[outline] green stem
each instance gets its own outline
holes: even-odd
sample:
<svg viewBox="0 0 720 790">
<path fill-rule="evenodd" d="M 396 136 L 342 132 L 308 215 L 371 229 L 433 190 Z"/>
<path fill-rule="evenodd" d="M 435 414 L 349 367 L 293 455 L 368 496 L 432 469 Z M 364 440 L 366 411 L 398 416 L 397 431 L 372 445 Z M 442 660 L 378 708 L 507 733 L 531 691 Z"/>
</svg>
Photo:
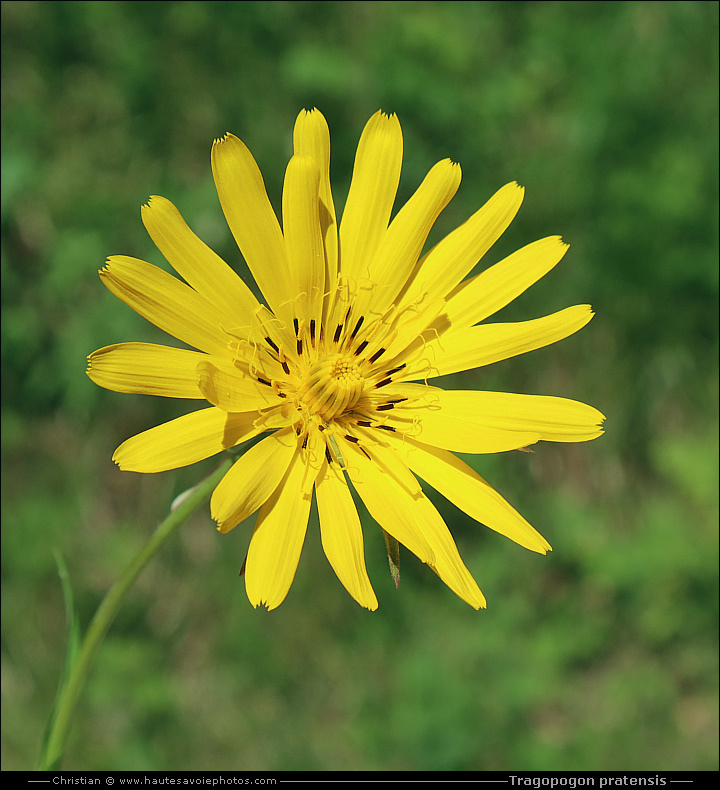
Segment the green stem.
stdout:
<svg viewBox="0 0 720 790">
<path fill-rule="evenodd" d="M 63 754 L 70 724 L 77 703 L 98 650 L 128 591 L 143 569 L 190 515 L 209 499 L 214 489 L 233 463 L 233 458 L 227 458 L 213 473 L 195 487 L 185 501 L 162 522 L 148 541 L 129 564 L 120 578 L 110 589 L 93 617 L 67 680 L 59 696 L 39 766 L 39 770 L 58 770 Z"/>
</svg>

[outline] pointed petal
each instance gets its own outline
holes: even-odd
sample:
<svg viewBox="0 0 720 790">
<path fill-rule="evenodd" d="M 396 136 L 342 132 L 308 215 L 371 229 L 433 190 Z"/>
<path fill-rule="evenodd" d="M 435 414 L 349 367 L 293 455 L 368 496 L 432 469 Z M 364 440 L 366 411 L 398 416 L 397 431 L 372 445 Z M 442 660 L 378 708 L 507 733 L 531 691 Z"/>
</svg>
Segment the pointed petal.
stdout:
<svg viewBox="0 0 720 790">
<path fill-rule="evenodd" d="M 431 560 L 425 560 L 452 590 L 474 608 L 484 608 L 486 604 L 484 597 L 460 557 L 451 535 L 441 516 L 424 494 L 421 487 L 403 459 L 392 446 L 384 446 L 372 441 L 372 432 L 358 428 L 357 434 L 370 457 L 369 461 L 365 457 L 366 467 L 372 467 L 377 486 L 386 488 L 391 481 L 394 485 L 388 493 L 395 503 L 395 508 L 402 508 L 405 518 L 412 521 L 415 533 L 423 537 L 431 551 Z M 390 524 L 379 520 L 366 500 L 367 508 L 386 531 L 417 554 L 397 533 L 397 521 Z M 365 494 L 360 493 L 365 502 Z M 352 470 L 354 461 L 349 464 Z M 367 474 L 367 469 L 360 472 Z"/>
<path fill-rule="evenodd" d="M 378 285 L 375 291 L 366 293 L 366 299 L 372 299 L 372 311 L 382 312 L 390 306 L 406 283 L 417 262 L 428 235 L 436 219 L 455 194 L 461 181 L 461 167 L 447 159 L 435 164 L 415 193 L 400 210 L 381 239 L 380 244 L 371 262 L 369 272 L 370 280 Z"/>
<path fill-rule="evenodd" d="M 289 284 L 294 301 L 292 307 L 294 316 L 306 324 L 314 319 L 319 329 L 322 313 L 324 290 L 325 262 L 319 215 L 319 192 L 320 174 L 317 163 L 311 156 L 295 154 L 289 162 L 286 172 L 283 193 L 283 227 L 286 253 L 289 269 Z"/>
<path fill-rule="evenodd" d="M 391 437 L 390 443 L 413 471 L 446 498 L 474 519 L 530 550 L 544 554 L 552 548 L 544 538 L 496 491 L 467 464 L 449 452 L 418 443 L 406 437 L 402 441 Z"/>
<path fill-rule="evenodd" d="M 261 508 L 248 552 L 245 577 L 247 596 L 254 607 L 263 604 L 270 610 L 280 605 L 285 598 L 294 578 L 306 532 L 315 473 L 307 458 L 297 450 L 282 481 Z"/>
<path fill-rule="evenodd" d="M 182 467 L 210 457 L 254 436 L 260 431 L 254 425 L 258 412 L 230 414 L 213 407 L 191 413 L 145 431 L 127 440 L 119 446 L 112 457 L 122 470 L 147 473 L 159 472 Z"/>
<path fill-rule="evenodd" d="M 235 463 L 215 489 L 211 499 L 211 515 L 218 523 L 219 532 L 226 533 L 262 506 L 281 482 L 297 449 L 297 440 L 293 431 L 284 430 L 267 437 L 251 448 Z"/>
<path fill-rule="evenodd" d="M 226 355 L 229 338 L 220 325 L 220 318 L 217 308 L 194 290 L 171 275 L 147 262 L 125 256 L 112 256 L 100 273 L 102 281 L 110 291 L 139 314 L 164 331 L 191 346 L 211 354 Z"/>
<path fill-rule="evenodd" d="M 486 608 L 486 601 L 476 582 L 463 562 L 451 534 L 439 513 L 425 495 L 421 495 L 413 500 L 413 515 L 434 553 L 434 560 L 431 566 L 446 585 L 463 600 L 475 609 Z"/>
<path fill-rule="evenodd" d="M 460 284 L 448 297 L 446 313 L 454 325 L 469 326 L 479 323 L 511 302 L 552 269 L 562 258 L 569 247 L 558 235 L 539 240 L 524 247 L 478 275 Z"/>
<path fill-rule="evenodd" d="M 358 603 L 372 611 L 377 610 L 378 602 L 368 577 L 365 563 L 363 535 L 361 525 L 353 499 L 343 475 L 332 464 L 324 464 L 316 483 L 316 493 L 323 549 L 334 571 L 345 588 Z"/>
<path fill-rule="evenodd" d="M 588 441 L 603 434 L 600 424 L 606 418 L 593 407 L 576 401 L 558 397 L 474 391 L 459 391 L 405 384 L 396 386 L 398 392 L 417 393 L 417 398 L 388 412 L 388 424 L 422 442 L 440 448 L 460 452 L 477 453 L 500 452 L 527 446 L 540 440 L 566 442 Z"/>
<path fill-rule="evenodd" d="M 388 225 L 399 182 L 402 160 L 402 134 L 399 122 L 395 115 L 387 116 L 378 111 L 368 122 L 363 132 L 358 146 L 350 189 L 343 213 L 340 229 L 340 272 L 354 282 L 368 277 L 368 266 Z"/>
<path fill-rule="evenodd" d="M 196 236 L 188 226 L 175 206 L 165 198 L 153 196 L 147 205 L 142 207 L 142 218 L 146 228 L 154 243 L 179 275 L 193 288 L 226 315 L 231 326 L 237 326 L 239 317 L 246 316 L 248 325 L 250 318 L 259 307 L 257 300 L 244 282 L 225 262 Z"/>
<path fill-rule="evenodd" d="M 559 341 L 576 332 L 588 323 L 594 315 L 589 305 L 577 305 L 538 319 L 523 322 L 487 324 L 451 331 L 425 345 L 422 356 L 409 365 L 403 375 L 406 380 L 414 378 L 413 373 L 417 373 L 419 377 L 430 378 L 480 367 L 532 351 Z"/>
<path fill-rule="evenodd" d="M 221 367 L 209 361 L 201 360 L 196 368 L 196 379 L 202 395 L 211 403 L 228 412 L 236 412 L 256 410 L 267 405 L 280 405 L 280 400 L 270 385 L 262 384 L 248 376 L 243 375 L 239 370 L 226 366 Z"/>
<path fill-rule="evenodd" d="M 261 173 L 252 155 L 242 141 L 228 133 L 222 140 L 215 141 L 212 151 L 212 167 L 215 183 L 222 208 L 232 233 L 254 278 L 272 310 L 277 314 L 291 296 L 287 287 L 287 275 L 288 269 L 282 232 L 267 194 Z"/>
<path fill-rule="evenodd" d="M 580 402 L 561 397 L 474 391 L 445 391 L 444 407 L 464 416 L 476 419 L 479 425 L 501 430 L 516 430 L 537 431 L 543 441 L 570 442 L 586 441 L 599 437 L 604 432 L 600 426 L 605 418 L 597 409 Z"/>
<path fill-rule="evenodd" d="M 325 250 L 326 268 L 325 280 L 327 291 L 333 291 L 337 277 L 338 261 L 338 234 L 336 216 L 330 181 L 330 138 L 328 126 L 324 116 L 316 109 L 309 111 L 302 111 L 297 118 L 293 135 L 294 153 L 311 155 L 317 163 L 320 171 L 319 195 L 320 199 L 320 221 Z"/>
<path fill-rule="evenodd" d="M 118 392 L 179 398 L 200 399 L 204 397 L 198 387 L 196 369 L 199 362 L 207 359 L 207 355 L 192 351 L 145 343 L 122 343 L 101 348 L 89 356 L 87 374 L 93 382 L 107 389 Z"/>
<path fill-rule="evenodd" d="M 471 270 L 502 234 L 513 220 L 523 202 L 524 190 L 515 181 L 502 188 L 480 209 L 463 224 L 438 243 L 422 260 L 417 268 L 416 273 L 402 299 L 401 304 L 415 303 L 426 293 L 430 299 L 446 296 Z"/>
<path fill-rule="evenodd" d="M 404 486 L 389 473 L 387 469 L 372 458 L 373 448 L 369 448 L 370 459 L 359 449 L 339 436 L 337 440 L 341 446 L 349 477 L 372 517 L 379 523 L 382 528 L 416 555 L 421 561 L 432 565 L 435 558 L 432 550 L 413 517 L 412 510 L 414 499 Z"/>
</svg>

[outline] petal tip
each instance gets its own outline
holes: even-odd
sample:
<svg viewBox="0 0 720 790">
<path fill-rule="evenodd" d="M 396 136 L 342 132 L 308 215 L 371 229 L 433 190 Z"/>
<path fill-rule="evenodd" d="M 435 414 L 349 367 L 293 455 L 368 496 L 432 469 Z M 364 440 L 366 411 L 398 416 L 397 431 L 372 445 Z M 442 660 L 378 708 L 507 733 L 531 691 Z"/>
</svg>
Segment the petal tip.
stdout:
<svg viewBox="0 0 720 790">
<path fill-rule="evenodd" d="M 150 195 L 146 203 L 142 205 L 141 210 L 144 213 L 151 209 L 159 207 L 165 205 L 170 204 L 170 201 L 165 198 L 161 196 L 155 195 Z"/>
<path fill-rule="evenodd" d="M 383 123 L 384 125 L 389 126 L 400 127 L 399 119 L 396 113 L 392 112 L 387 112 L 381 109 L 372 116 L 368 122 L 368 124 L 375 122 Z"/>
<path fill-rule="evenodd" d="M 222 137 L 217 138 L 213 141 L 212 150 L 213 155 L 221 146 L 236 143 L 241 143 L 240 139 L 230 132 L 226 132 Z"/>
</svg>

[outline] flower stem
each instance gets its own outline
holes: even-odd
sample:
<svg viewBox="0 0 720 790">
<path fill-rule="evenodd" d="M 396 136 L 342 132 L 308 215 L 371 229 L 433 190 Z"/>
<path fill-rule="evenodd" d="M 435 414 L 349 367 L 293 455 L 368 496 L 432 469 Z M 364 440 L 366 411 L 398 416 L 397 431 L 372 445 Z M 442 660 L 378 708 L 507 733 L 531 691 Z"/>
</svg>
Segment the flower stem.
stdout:
<svg viewBox="0 0 720 790">
<path fill-rule="evenodd" d="M 161 523 L 148 541 L 129 564 L 120 578 L 110 589 L 103 600 L 93 618 L 63 687 L 58 698 L 48 730 L 38 770 L 59 770 L 73 713 L 98 650 L 128 591 L 143 569 L 190 515 L 209 499 L 211 493 L 233 463 L 233 458 L 227 457 L 214 472 L 194 487 L 186 499 Z"/>
</svg>

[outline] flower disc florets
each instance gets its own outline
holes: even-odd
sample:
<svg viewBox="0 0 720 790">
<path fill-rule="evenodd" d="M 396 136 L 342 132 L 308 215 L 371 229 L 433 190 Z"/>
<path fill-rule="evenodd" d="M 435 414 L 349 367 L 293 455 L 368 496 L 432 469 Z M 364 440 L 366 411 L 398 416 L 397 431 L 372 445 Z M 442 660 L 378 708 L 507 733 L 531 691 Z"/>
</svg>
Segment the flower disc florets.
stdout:
<svg viewBox="0 0 720 790">
<path fill-rule="evenodd" d="M 395 432 L 397 428 L 387 425 L 387 414 L 398 405 L 410 403 L 414 398 L 387 394 L 385 389 L 407 365 L 396 358 L 386 362 L 388 348 L 392 349 L 398 333 L 392 328 L 400 312 L 393 306 L 380 318 L 366 320 L 365 316 L 353 317 L 353 301 L 340 296 L 339 290 L 331 315 L 340 316 L 319 324 L 312 318 L 308 323 L 296 317 L 292 319 L 292 335 L 286 330 L 287 326 L 264 309 L 256 316 L 260 326 L 259 336 L 265 335 L 259 348 L 253 347 L 253 365 L 246 365 L 240 359 L 248 356 L 248 340 L 233 341 L 230 347 L 239 358 L 237 364 L 239 371 L 255 379 L 269 397 L 256 422 L 258 429 L 291 427 L 305 450 L 311 434 L 319 433 L 328 461 L 345 466 L 338 439 L 349 442 L 365 453 L 364 446 L 374 446 L 377 431 Z M 418 313 L 418 307 L 413 305 L 413 313 Z"/>
<path fill-rule="evenodd" d="M 297 390 L 297 398 L 311 414 L 316 414 L 328 421 L 339 416 L 356 404 L 363 390 L 364 381 L 357 363 L 351 358 L 341 354 L 335 354 L 323 358 L 309 368 Z"/>
</svg>

